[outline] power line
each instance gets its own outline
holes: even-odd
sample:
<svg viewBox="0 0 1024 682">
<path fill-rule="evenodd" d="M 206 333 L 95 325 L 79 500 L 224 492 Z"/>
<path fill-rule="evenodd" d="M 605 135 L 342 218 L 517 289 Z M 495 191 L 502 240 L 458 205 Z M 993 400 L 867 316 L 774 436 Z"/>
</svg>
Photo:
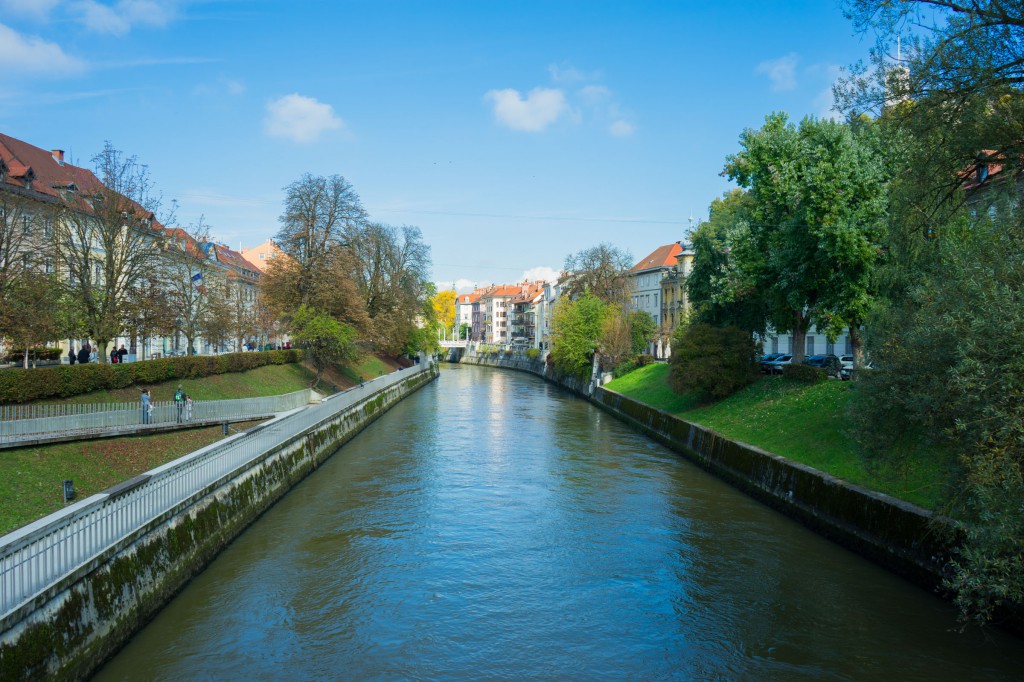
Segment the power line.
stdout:
<svg viewBox="0 0 1024 682">
<path fill-rule="evenodd" d="M 383 209 L 371 209 L 370 214 L 378 212 L 406 213 L 416 215 L 433 215 L 467 217 L 475 217 L 525 220 L 584 222 L 615 223 L 644 224 L 660 224 L 682 226 L 682 221 L 612 218 L 577 217 L 555 216 L 531 216 L 504 214 L 472 213 L 421 210 Z"/>
</svg>

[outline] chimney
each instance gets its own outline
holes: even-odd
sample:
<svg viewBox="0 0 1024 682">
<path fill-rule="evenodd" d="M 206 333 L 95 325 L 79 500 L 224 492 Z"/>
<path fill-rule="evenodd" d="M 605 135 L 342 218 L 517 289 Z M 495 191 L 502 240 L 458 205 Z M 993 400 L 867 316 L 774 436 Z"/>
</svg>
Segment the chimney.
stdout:
<svg viewBox="0 0 1024 682">
<path fill-rule="evenodd" d="M 64 150 L 57 149 L 52 150 L 52 155 L 54 159 L 59 164 L 63 166 L 64 164 Z"/>
</svg>

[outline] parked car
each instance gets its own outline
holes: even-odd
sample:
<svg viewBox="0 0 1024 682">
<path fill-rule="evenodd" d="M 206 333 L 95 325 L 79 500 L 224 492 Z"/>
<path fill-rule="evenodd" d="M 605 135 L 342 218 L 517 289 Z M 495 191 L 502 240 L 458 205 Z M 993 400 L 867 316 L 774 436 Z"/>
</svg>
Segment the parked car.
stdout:
<svg viewBox="0 0 1024 682">
<path fill-rule="evenodd" d="M 832 354 L 811 355 L 804 359 L 804 364 L 825 369 L 829 376 L 837 378 L 841 378 L 842 364 L 840 358 Z"/>
<path fill-rule="evenodd" d="M 767 373 L 772 374 L 781 374 L 782 370 L 785 365 L 791 364 L 792 360 L 792 355 L 782 355 L 764 364 L 767 368 Z"/>
<path fill-rule="evenodd" d="M 854 359 L 852 355 L 845 355 L 840 358 L 842 365 L 840 373 L 840 378 L 845 381 L 851 379 L 854 369 Z M 869 362 L 863 364 L 857 369 L 873 369 L 873 365 Z"/>
<path fill-rule="evenodd" d="M 758 358 L 758 362 L 763 373 L 769 373 L 771 368 L 767 367 L 769 363 L 783 356 L 783 353 L 771 353 L 763 355 Z"/>
</svg>

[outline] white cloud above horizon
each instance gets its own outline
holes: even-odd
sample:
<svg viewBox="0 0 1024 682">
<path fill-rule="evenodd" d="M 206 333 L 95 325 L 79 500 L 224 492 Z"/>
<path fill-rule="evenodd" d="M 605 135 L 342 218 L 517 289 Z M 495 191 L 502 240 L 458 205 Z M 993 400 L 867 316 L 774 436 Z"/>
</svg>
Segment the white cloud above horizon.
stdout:
<svg viewBox="0 0 1024 682">
<path fill-rule="evenodd" d="M 760 62 L 755 69 L 755 73 L 766 75 L 771 83 L 771 90 L 776 91 L 787 91 L 796 89 L 796 68 L 800 57 L 795 53 L 790 53 L 780 58 Z"/>
<path fill-rule="evenodd" d="M 496 119 L 510 129 L 529 132 L 541 132 L 565 114 L 571 114 L 564 92 L 560 89 L 542 88 L 533 88 L 524 100 L 518 90 L 509 88 L 491 90 L 485 95 L 485 99 L 493 103 L 493 112 Z"/>
<path fill-rule="evenodd" d="M 171 1 L 141 0 L 119 0 L 115 5 L 107 5 L 94 0 L 77 0 L 70 7 L 80 23 L 89 30 L 98 33 L 119 36 L 126 35 L 135 26 L 165 27 L 176 17 L 176 2 Z"/>
<path fill-rule="evenodd" d="M 46 21 L 49 17 L 50 13 L 62 0 L 0 0 L 0 8 L 6 16 L 18 16 L 37 21 Z"/>
<path fill-rule="evenodd" d="M 25 36 L 4 24 L 0 24 L 0 62 L 5 65 L 4 73 L 11 74 L 22 72 L 53 75 L 68 75 L 86 70 L 85 62 L 64 52 L 60 45 L 32 36 Z"/>
<path fill-rule="evenodd" d="M 293 93 L 267 103 L 266 107 L 267 115 L 264 121 L 264 132 L 270 136 L 288 139 L 301 143 L 308 143 L 316 140 L 325 132 L 344 128 L 344 122 L 335 114 L 332 106 L 318 101 L 312 98 Z"/>
<path fill-rule="evenodd" d="M 538 266 L 525 271 L 522 275 L 520 281 L 536 281 L 540 280 L 550 282 L 558 281 L 560 271 L 547 266 Z"/>
<path fill-rule="evenodd" d="M 624 120 L 615 120 L 609 127 L 609 132 L 616 137 L 626 137 L 630 136 L 634 133 L 635 129 L 634 125 Z"/>
</svg>

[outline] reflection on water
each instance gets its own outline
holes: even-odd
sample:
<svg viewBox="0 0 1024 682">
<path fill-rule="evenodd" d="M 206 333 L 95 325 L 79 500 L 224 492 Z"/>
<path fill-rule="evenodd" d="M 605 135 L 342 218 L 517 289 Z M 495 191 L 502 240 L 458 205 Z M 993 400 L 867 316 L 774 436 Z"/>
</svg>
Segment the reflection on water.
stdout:
<svg viewBox="0 0 1024 682">
<path fill-rule="evenodd" d="M 99 673 L 98 679 L 467 679 L 482 680 L 563 679 L 1012 679 L 1024 657 L 1023 644 L 998 632 L 957 634 L 951 607 L 759 505 L 585 403 L 525 374 L 456 366 L 373 424 L 259 520 Z"/>
</svg>

